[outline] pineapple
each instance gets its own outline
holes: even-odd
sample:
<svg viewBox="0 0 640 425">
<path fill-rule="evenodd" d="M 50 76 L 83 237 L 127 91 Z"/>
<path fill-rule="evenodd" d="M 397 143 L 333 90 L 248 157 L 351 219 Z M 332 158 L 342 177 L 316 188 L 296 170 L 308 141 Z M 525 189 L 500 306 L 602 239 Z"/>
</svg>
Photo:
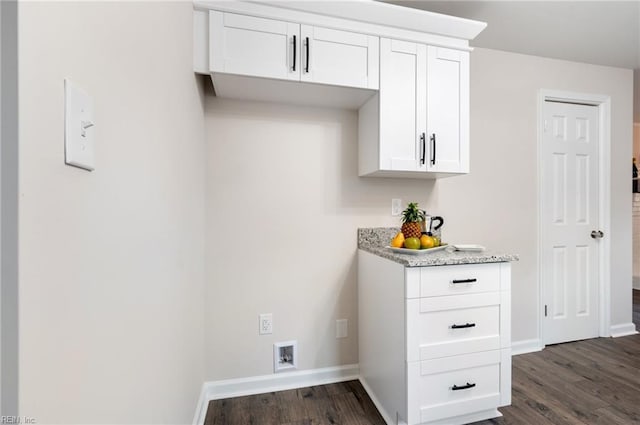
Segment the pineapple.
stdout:
<svg viewBox="0 0 640 425">
<path fill-rule="evenodd" d="M 421 223 L 425 218 L 424 212 L 418 208 L 418 203 L 409 203 L 407 207 L 402 214 L 402 222 L 403 222 L 401 230 L 405 238 L 415 237 L 416 238 L 420 238 L 422 233 L 421 230 Z"/>
</svg>

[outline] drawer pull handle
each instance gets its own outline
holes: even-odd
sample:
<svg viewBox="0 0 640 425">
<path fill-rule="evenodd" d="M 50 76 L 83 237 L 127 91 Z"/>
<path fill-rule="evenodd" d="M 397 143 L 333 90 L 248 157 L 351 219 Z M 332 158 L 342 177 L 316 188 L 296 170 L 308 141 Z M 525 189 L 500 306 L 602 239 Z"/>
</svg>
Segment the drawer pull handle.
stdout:
<svg viewBox="0 0 640 425">
<path fill-rule="evenodd" d="M 456 329 L 471 328 L 476 326 L 476 324 L 474 323 L 467 323 L 463 325 L 452 324 L 451 329 Z"/>
<path fill-rule="evenodd" d="M 470 278 L 472 279 L 468 279 L 452 280 L 453 285 L 454 284 L 467 283 L 473 283 L 477 282 L 477 279 L 475 278 Z"/>
<path fill-rule="evenodd" d="M 475 383 L 471 384 L 472 383 L 468 383 L 465 385 L 461 386 L 453 385 L 452 390 L 455 391 L 469 389 L 475 387 L 476 385 Z"/>
</svg>

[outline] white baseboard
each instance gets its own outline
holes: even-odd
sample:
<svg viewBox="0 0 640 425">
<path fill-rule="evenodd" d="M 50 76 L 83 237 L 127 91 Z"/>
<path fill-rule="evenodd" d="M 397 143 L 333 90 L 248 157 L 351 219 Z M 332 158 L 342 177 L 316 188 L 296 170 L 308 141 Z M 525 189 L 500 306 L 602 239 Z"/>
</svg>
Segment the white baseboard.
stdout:
<svg viewBox="0 0 640 425">
<path fill-rule="evenodd" d="M 633 289 L 638 290 L 640 290 L 640 277 L 635 276 L 634 275 L 632 279 L 633 283 Z"/>
<path fill-rule="evenodd" d="M 534 352 L 540 351 L 545 347 L 540 339 L 530 339 L 526 340 L 512 342 L 511 348 L 512 352 L 512 356 Z"/>
<path fill-rule="evenodd" d="M 625 323 L 627 324 L 613 325 L 610 328 L 610 333 L 611 337 L 619 337 L 633 335 L 638 333 L 634 324 L 635 323 Z"/>
<path fill-rule="evenodd" d="M 359 368 L 357 364 L 289 372 L 251 377 L 208 382 L 203 384 L 193 424 L 198 425 L 204 424 L 208 402 L 213 400 L 258 394 L 333 383 L 359 379 Z"/>
<path fill-rule="evenodd" d="M 208 400 L 206 400 L 206 382 L 202 386 L 201 391 L 196 408 L 196 410 L 193 421 L 193 425 L 203 425 L 205 420 L 206 412 L 207 410 Z"/>
</svg>

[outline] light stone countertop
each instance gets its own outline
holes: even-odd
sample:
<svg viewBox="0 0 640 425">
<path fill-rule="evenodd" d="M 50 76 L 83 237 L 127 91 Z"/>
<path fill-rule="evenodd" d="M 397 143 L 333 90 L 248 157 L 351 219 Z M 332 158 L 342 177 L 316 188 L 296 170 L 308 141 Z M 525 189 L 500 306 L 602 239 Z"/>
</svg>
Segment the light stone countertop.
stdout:
<svg viewBox="0 0 640 425">
<path fill-rule="evenodd" d="M 398 263 L 408 267 L 415 267 L 449 265 L 507 262 L 520 260 L 518 255 L 501 253 L 488 250 L 481 252 L 461 252 L 457 251 L 451 252 L 444 250 L 419 255 L 403 254 L 394 252 L 387 248 L 391 240 L 398 232 L 400 228 L 360 228 L 358 231 L 358 248 L 371 253 Z"/>
</svg>

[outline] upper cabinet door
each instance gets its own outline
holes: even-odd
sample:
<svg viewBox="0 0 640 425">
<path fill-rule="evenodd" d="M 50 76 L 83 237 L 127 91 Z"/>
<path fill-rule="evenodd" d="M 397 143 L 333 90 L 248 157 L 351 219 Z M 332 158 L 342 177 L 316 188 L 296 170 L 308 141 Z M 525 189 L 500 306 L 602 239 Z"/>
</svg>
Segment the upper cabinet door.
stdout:
<svg viewBox="0 0 640 425">
<path fill-rule="evenodd" d="M 371 89 L 378 89 L 379 83 L 378 73 L 379 41 L 378 37 L 345 31 L 314 26 L 302 25 L 301 30 L 300 57 L 301 81 Z"/>
<path fill-rule="evenodd" d="M 428 153 L 427 170 L 431 172 L 454 173 L 469 173 L 469 53 L 440 47 L 428 46 L 427 77 L 427 111 Z"/>
<path fill-rule="evenodd" d="M 425 171 L 426 125 L 426 82 L 423 76 L 426 75 L 427 57 L 426 46 L 422 44 L 384 38 L 380 39 L 380 72 L 379 127 L 380 171 Z"/>
<path fill-rule="evenodd" d="M 215 11 L 210 11 L 210 20 L 209 24 L 210 34 L 210 71 L 270 78 L 293 80 L 300 80 L 300 42 L 299 35 L 300 25 L 283 21 Z"/>
</svg>

